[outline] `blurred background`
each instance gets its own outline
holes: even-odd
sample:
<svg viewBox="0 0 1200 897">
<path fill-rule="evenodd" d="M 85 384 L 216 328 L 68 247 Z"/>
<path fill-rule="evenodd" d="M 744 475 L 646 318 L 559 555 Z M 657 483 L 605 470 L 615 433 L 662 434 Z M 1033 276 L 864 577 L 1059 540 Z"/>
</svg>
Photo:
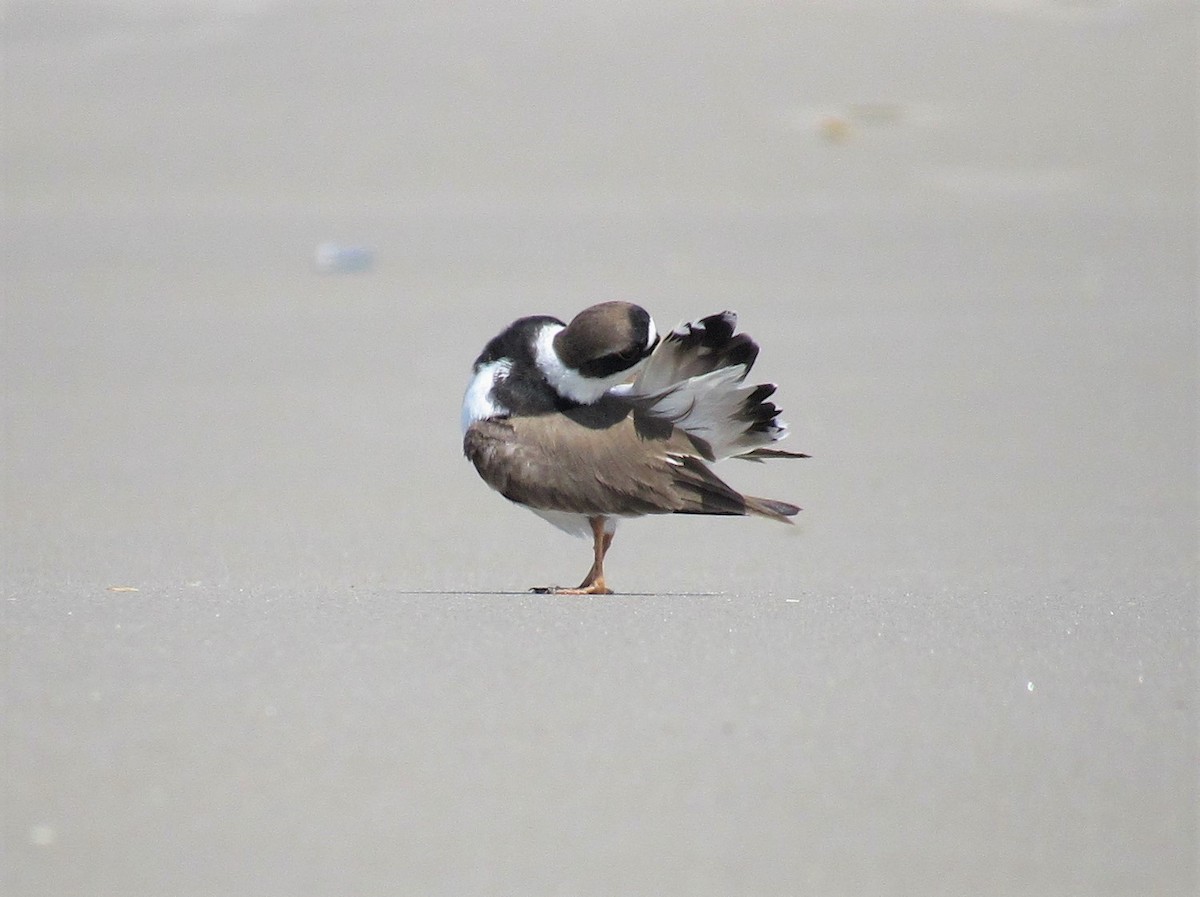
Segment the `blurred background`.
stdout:
<svg viewBox="0 0 1200 897">
<path fill-rule="evenodd" d="M 394 893 L 395 881 L 424 882 L 424 893 L 486 893 L 498 881 L 539 893 L 837 893 L 1191 893 L 1196 881 L 1197 195 L 1196 4 L 1182 0 L 816 0 L 809 2 L 366 3 L 353 0 L 9 0 L 3 8 L 0 392 L 7 839 L 14 893 Z M 589 549 L 491 494 L 460 455 L 459 406 L 472 361 L 487 339 L 520 314 L 559 315 L 616 297 L 643 303 L 662 327 L 731 307 L 764 347 L 755 373 L 774 381 L 804 463 L 722 467 L 733 485 L 804 506 L 795 529 L 751 521 L 655 519 L 625 525 L 608 560 L 614 587 L 653 596 L 567 606 L 467 594 L 579 579 Z"/>
</svg>

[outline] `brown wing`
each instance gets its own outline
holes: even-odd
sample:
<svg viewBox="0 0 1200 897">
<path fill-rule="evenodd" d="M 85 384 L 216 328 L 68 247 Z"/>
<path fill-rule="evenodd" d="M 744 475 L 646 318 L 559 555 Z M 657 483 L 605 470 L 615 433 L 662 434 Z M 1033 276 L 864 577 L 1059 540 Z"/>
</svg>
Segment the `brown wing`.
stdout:
<svg viewBox="0 0 1200 897">
<path fill-rule="evenodd" d="M 593 515 L 637 515 L 663 513 L 740 514 L 754 513 L 782 520 L 799 510 L 792 505 L 742 496 L 722 481 L 706 465 L 697 446 L 686 433 L 664 421 L 636 415 L 627 403 L 606 400 L 567 413 L 478 421 L 471 425 L 464 438 L 464 452 L 490 486 L 511 500 L 535 508 Z"/>
</svg>

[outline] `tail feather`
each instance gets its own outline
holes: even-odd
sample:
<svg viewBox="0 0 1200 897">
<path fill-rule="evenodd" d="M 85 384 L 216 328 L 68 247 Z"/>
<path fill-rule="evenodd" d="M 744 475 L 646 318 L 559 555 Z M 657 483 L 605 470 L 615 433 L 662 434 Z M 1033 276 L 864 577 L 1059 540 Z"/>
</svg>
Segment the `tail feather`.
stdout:
<svg viewBox="0 0 1200 897">
<path fill-rule="evenodd" d="M 751 496 L 745 496 L 745 505 L 748 512 L 784 523 L 791 524 L 790 518 L 798 514 L 801 508 L 793 504 L 777 500 Z"/>
<path fill-rule="evenodd" d="M 808 454 L 778 449 L 756 448 L 754 450 L 733 456 L 738 459 L 751 461 L 761 463 L 767 459 L 772 458 L 811 458 Z"/>
<path fill-rule="evenodd" d="M 677 493 L 683 500 L 674 512 L 684 514 L 729 515 L 743 516 L 752 514 L 785 523 L 792 523 L 788 518 L 797 515 L 801 509 L 793 504 L 777 500 L 744 495 L 731 487 L 718 476 L 700 459 L 693 456 L 681 455 L 674 457 L 675 469 L 674 485 Z"/>
</svg>

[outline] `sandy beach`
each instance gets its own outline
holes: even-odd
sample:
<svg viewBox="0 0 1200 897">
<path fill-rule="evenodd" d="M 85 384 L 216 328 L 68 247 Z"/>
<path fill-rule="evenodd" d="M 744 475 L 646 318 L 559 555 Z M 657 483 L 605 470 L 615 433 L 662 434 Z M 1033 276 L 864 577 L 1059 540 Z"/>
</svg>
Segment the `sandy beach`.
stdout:
<svg viewBox="0 0 1200 897">
<path fill-rule="evenodd" d="M 1198 520 L 1196 20 L 1194 4 L 1172 1 L 761 4 L 375 5 L 358 2 L 120 2 L 8 3 L 4 15 L 0 529 L 0 891 L 15 897 L 289 895 L 1194 895 L 1198 887 Z M 730 307 L 763 346 L 755 373 L 774 383 L 804 462 L 719 467 L 734 486 L 804 506 L 793 528 L 757 520 L 666 517 L 623 523 L 606 566 L 617 595 L 584 599 L 527 594 L 528 586 L 579 580 L 591 550 L 489 491 L 461 455 L 459 406 L 471 363 L 487 339 L 520 314 L 574 312 L 613 297 L 640 302 L 663 327 Z M 313 269 L 321 243 L 369 249 L 371 270 L 338 275 Z"/>
</svg>

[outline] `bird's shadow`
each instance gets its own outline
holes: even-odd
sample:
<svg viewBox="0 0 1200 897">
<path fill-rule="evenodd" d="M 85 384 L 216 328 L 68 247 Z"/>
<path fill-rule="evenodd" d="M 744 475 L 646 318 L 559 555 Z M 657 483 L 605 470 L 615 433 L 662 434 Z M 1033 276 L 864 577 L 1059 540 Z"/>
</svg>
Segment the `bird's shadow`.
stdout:
<svg viewBox="0 0 1200 897">
<path fill-rule="evenodd" d="M 596 595 L 564 594 L 532 588 L 525 590 L 481 590 L 457 589 L 386 590 L 388 594 L 410 596 L 444 596 L 467 597 L 492 596 L 562 598 L 572 599 L 587 598 L 604 599 L 628 597 L 675 597 L 679 598 L 696 597 L 723 597 L 729 594 L 725 592 L 707 591 L 654 592 L 633 592 L 627 591 Z"/>
</svg>

